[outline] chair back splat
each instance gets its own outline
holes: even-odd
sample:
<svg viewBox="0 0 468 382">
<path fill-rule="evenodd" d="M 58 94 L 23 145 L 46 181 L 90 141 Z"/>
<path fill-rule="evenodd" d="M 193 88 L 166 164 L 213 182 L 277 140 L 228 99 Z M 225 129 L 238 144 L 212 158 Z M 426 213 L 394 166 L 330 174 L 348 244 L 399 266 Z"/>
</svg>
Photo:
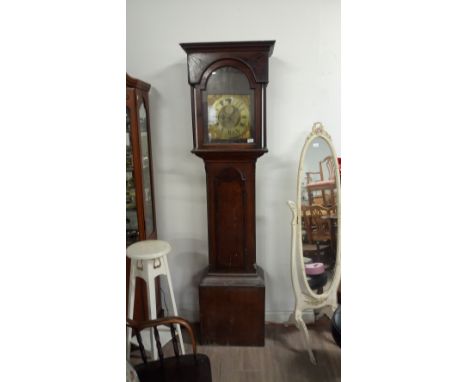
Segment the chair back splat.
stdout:
<svg viewBox="0 0 468 382">
<path fill-rule="evenodd" d="M 172 342 L 175 356 L 178 358 L 179 358 L 179 350 L 176 337 L 176 333 L 175 328 L 173 324 L 170 324 L 171 335 L 172 337 Z"/>
<path fill-rule="evenodd" d="M 188 321 L 180 317 L 174 316 L 139 322 L 127 318 L 127 327 L 132 329 L 135 333 L 138 343 L 139 350 L 144 363 L 134 366 L 140 382 L 155 382 L 160 381 L 183 382 L 212 382 L 211 369 L 209 358 L 203 354 L 197 354 L 196 349 L 196 343 L 192 328 Z M 154 361 L 148 361 L 145 348 L 142 340 L 141 331 L 149 328 L 153 328 L 159 359 Z M 180 354 L 177 338 L 178 334 L 175 328 L 176 323 L 185 328 L 191 340 L 193 354 Z M 158 326 L 169 326 L 172 338 L 174 356 L 168 356 L 164 357 L 163 349 L 161 344 Z"/>
</svg>

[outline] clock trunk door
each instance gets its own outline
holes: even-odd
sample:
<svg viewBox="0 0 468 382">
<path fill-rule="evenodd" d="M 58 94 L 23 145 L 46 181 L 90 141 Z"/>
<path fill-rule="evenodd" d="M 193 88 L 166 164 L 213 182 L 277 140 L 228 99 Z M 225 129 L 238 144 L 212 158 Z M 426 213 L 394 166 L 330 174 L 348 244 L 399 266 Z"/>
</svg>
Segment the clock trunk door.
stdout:
<svg viewBox="0 0 468 382">
<path fill-rule="evenodd" d="M 215 240 L 210 240 L 210 272 L 255 272 L 255 247 L 254 236 L 250 233 L 255 230 L 254 217 L 254 204 L 253 206 L 255 184 L 254 179 L 254 166 L 250 163 L 239 163 L 234 165 L 226 163 L 207 163 L 208 198 L 212 201 L 208 206 L 209 222 L 209 237 Z"/>
</svg>

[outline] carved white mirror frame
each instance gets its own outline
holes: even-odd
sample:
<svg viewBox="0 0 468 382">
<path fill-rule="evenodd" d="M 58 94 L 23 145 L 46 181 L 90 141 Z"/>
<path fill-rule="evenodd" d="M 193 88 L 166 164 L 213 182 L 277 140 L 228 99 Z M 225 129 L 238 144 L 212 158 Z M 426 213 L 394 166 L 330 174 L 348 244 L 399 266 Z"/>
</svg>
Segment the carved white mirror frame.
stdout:
<svg viewBox="0 0 468 382">
<path fill-rule="evenodd" d="M 287 201 L 293 214 L 292 227 L 291 270 L 292 281 L 295 298 L 295 308 L 289 319 L 288 323 L 293 324 L 302 332 L 305 346 L 308 351 L 310 360 L 313 364 L 317 364 L 312 350 L 312 346 L 307 328 L 303 318 L 303 314 L 306 310 L 311 311 L 311 321 L 314 322 L 316 313 L 321 314 L 326 314 L 330 319 L 338 304 L 337 299 L 337 292 L 341 276 L 340 233 L 340 214 L 341 210 L 340 201 L 340 181 L 339 168 L 336 153 L 332 143 L 330 135 L 326 132 L 323 126 L 320 122 L 315 122 L 312 128 L 312 132 L 306 138 L 301 154 L 298 171 L 297 182 L 297 203 Z M 306 276 L 304 262 L 302 238 L 302 224 L 301 219 L 302 197 L 302 186 L 301 181 L 303 178 L 304 161 L 308 150 L 313 141 L 319 138 L 327 141 L 335 163 L 337 230 L 336 237 L 336 258 L 335 269 L 330 286 L 320 294 L 315 293 L 309 286 Z"/>
</svg>

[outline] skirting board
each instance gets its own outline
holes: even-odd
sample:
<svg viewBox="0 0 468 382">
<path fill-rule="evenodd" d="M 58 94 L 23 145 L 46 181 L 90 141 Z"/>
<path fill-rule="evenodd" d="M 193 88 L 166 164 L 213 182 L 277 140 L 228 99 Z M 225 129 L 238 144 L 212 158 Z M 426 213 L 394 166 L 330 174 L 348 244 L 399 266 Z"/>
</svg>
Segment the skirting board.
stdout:
<svg viewBox="0 0 468 382">
<path fill-rule="evenodd" d="M 265 314 L 265 321 L 275 323 L 286 323 L 289 319 L 293 311 L 284 311 L 278 312 L 266 311 Z M 198 311 L 196 312 L 187 309 L 179 308 L 179 315 L 186 319 L 190 322 L 199 322 L 199 316 Z M 303 318 L 306 323 L 311 323 L 315 320 L 312 312 L 304 312 Z"/>
<path fill-rule="evenodd" d="M 285 312 L 266 312 L 266 316 L 265 320 L 268 324 L 268 322 L 275 323 L 287 323 L 290 317 L 293 312 L 291 311 L 287 311 Z M 314 322 L 314 316 L 312 312 L 304 312 L 303 317 L 304 321 L 306 324 Z"/>
</svg>

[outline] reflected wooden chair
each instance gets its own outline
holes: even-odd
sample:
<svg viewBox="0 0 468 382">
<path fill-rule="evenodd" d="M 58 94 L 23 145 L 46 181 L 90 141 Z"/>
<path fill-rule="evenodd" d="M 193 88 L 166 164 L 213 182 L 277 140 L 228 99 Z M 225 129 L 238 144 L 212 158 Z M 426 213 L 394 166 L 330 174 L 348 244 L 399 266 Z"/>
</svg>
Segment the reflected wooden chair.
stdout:
<svg viewBox="0 0 468 382">
<path fill-rule="evenodd" d="M 320 163 L 320 171 L 322 180 L 326 181 L 330 183 L 330 187 L 328 188 L 330 197 L 327 201 L 326 194 L 326 189 L 322 191 L 324 194 L 324 205 L 329 206 L 336 206 L 335 198 L 336 180 L 335 181 L 336 173 L 336 169 L 335 162 L 333 156 L 326 156 Z"/>
<path fill-rule="evenodd" d="M 328 216 L 331 217 L 336 217 L 337 215 L 337 208 L 336 204 L 328 207 L 326 207 Z"/>
<path fill-rule="evenodd" d="M 321 172 L 319 171 L 313 172 L 315 171 L 307 171 L 309 172 L 305 172 L 306 178 L 306 186 L 307 194 L 309 205 L 312 205 L 315 201 L 316 205 L 319 202 L 316 197 L 314 193 L 321 191 L 319 187 L 317 187 L 322 181 Z M 324 195 L 323 190 L 321 193 L 323 199 Z"/>
<path fill-rule="evenodd" d="M 328 156 L 319 162 L 319 171 L 315 172 L 310 171 L 305 173 L 306 175 L 306 186 L 310 205 L 315 204 L 320 204 L 326 206 L 335 206 L 335 194 L 336 184 L 335 175 L 336 169 L 334 160 L 332 156 Z M 314 199 L 314 192 L 318 191 L 321 192 L 321 203 L 318 203 L 317 198 Z M 327 191 L 329 191 L 329 197 L 327 197 Z"/>
<path fill-rule="evenodd" d="M 155 382 L 159 381 L 184 382 L 208 382 L 212 381 L 210 361 L 207 355 L 196 353 L 196 343 L 192 328 L 188 321 L 180 317 L 166 317 L 153 320 L 139 322 L 127 319 L 127 327 L 134 330 L 138 343 L 140 353 L 143 363 L 138 365 L 134 366 L 140 382 Z M 142 341 L 141 331 L 148 328 L 154 328 L 154 334 L 156 341 L 158 353 L 158 360 L 154 361 L 149 361 Z M 174 324 L 178 324 L 184 327 L 187 331 L 191 340 L 192 346 L 192 354 L 181 355 L 179 349 L 176 332 Z M 169 326 L 171 331 L 174 356 L 169 357 L 165 357 L 162 348 L 158 328 L 160 325 Z"/>
<path fill-rule="evenodd" d="M 329 216 L 329 209 L 320 205 L 304 206 L 303 204 L 302 209 L 302 226 L 304 230 L 303 241 L 303 250 L 307 257 L 311 258 L 316 262 L 323 261 L 329 255 L 333 253 L 334 245 L 332 241 L 332 229 L 330 220 L 323 218 Z"/>
<path fill-rule="evenodd" d="M 314 262 L 323 263 L 327 274 L 327 278 L 330 278 L 333 274 L 336 262 L 336 208 L 330 208 L 319 205 L 314 205 L 310 206 L 302 206 L 302 226 L 305 230 L 305 234 L 303 238 L 303 256 L 310 259 Z M 323 292 L 323 288 L 318 288 L 316 293 L 320 294 Z M 311 288 L 314 289 L 310 281 L 308 281 Z"/>
</svg>

